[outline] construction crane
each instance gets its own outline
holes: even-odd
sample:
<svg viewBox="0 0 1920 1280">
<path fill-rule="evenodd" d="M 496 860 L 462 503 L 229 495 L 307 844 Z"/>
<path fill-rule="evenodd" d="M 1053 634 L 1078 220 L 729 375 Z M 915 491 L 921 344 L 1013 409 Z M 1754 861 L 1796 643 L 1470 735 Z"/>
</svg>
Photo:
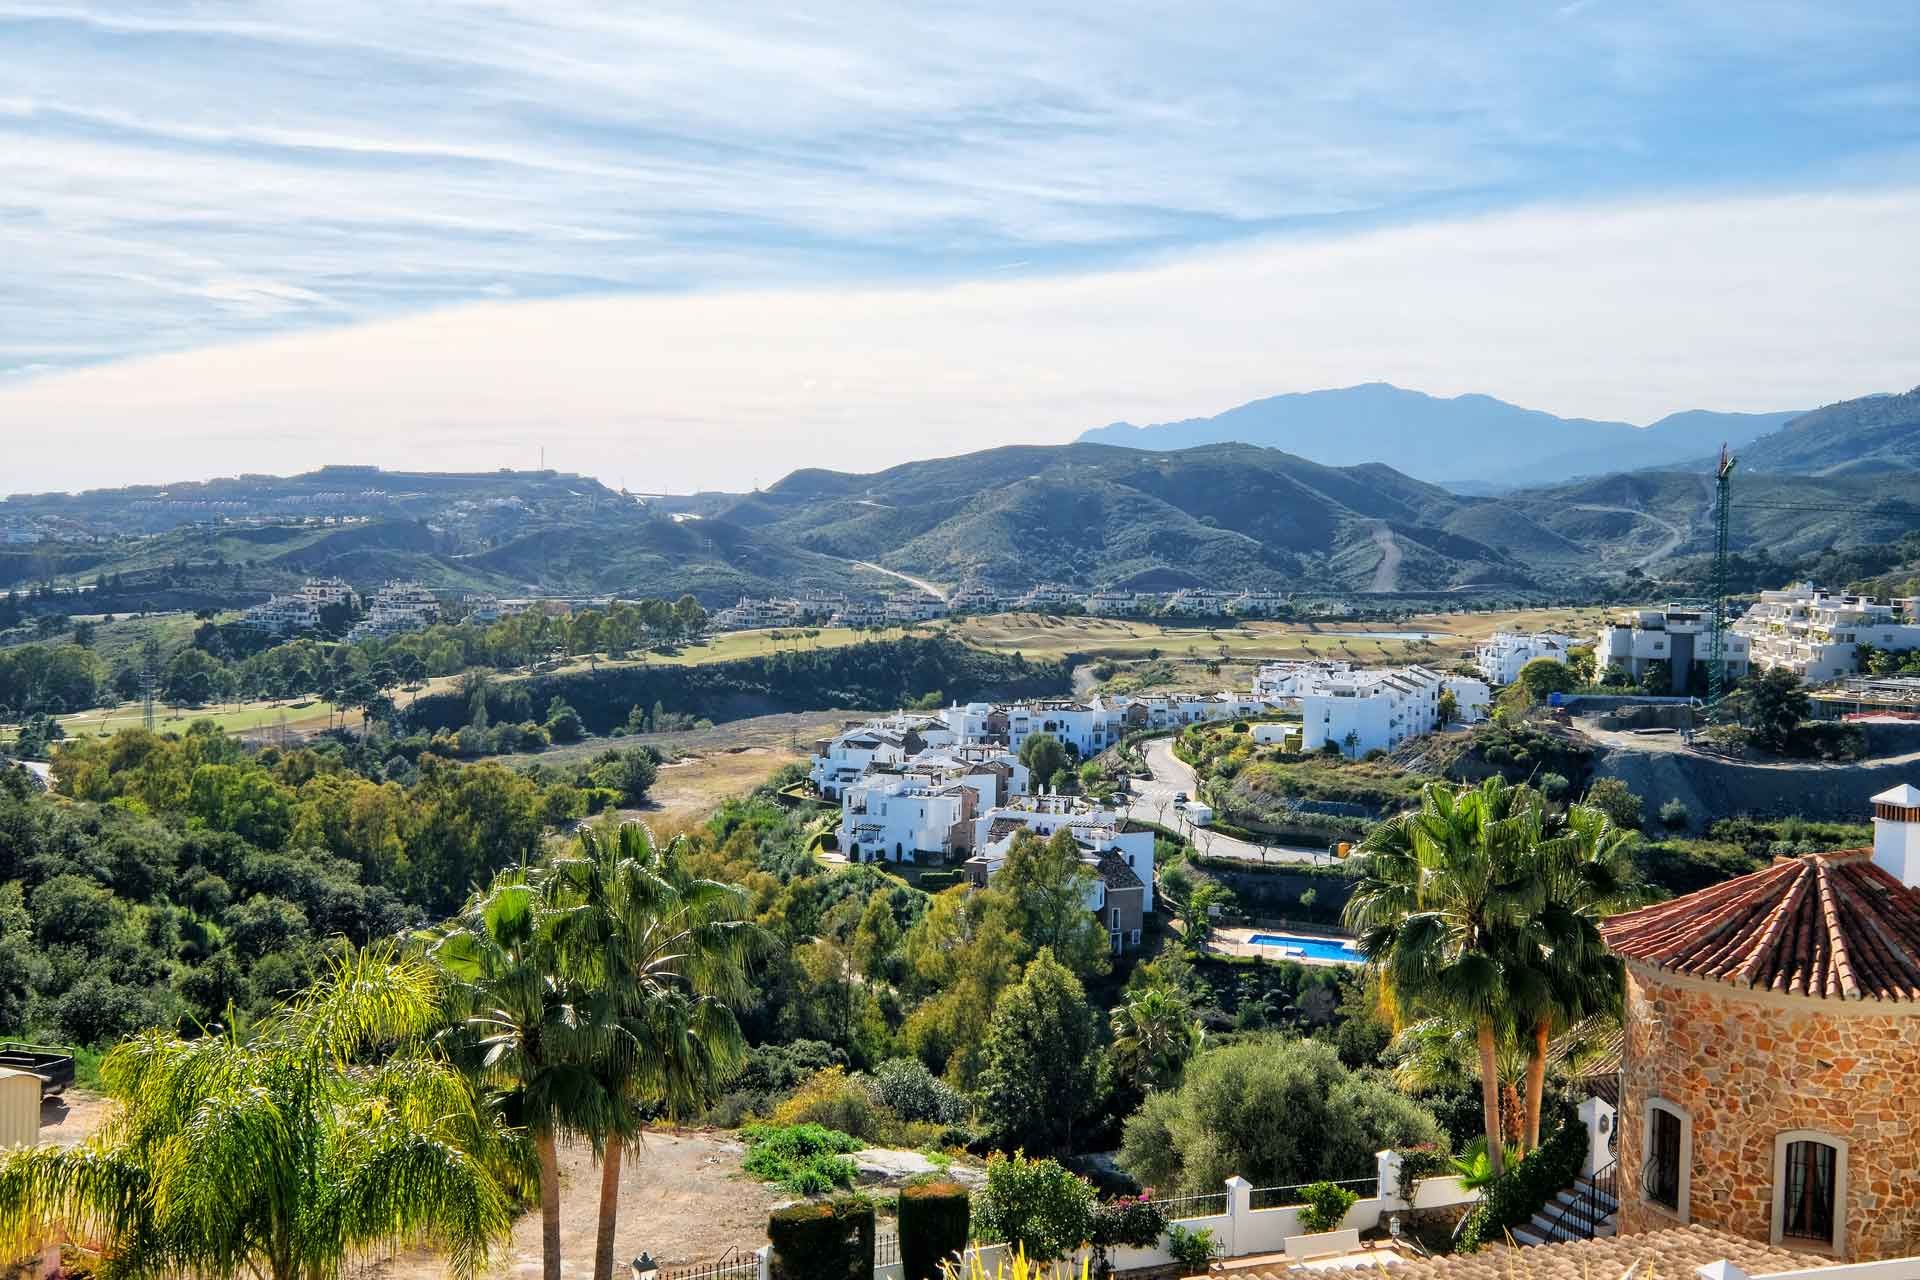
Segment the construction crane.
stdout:
<svg viewBox="0 0 1920 1280">
<path fill-rule="evenodd" d="M 1727 623 L 1727 599 L 1729 588 L 1729 535 L 1731 482 L 1736 460 L 1723 442 L 1716 475 L 1714 530 L 1715 546 L 1712 574 L 1711 602 L 1712 606 L 1708 659 L 1708 692 L 1707 705 L 1709 712 L 1720 703 L 1727 690 L 1724 650 L 1724 634 Z"/>
</svg>

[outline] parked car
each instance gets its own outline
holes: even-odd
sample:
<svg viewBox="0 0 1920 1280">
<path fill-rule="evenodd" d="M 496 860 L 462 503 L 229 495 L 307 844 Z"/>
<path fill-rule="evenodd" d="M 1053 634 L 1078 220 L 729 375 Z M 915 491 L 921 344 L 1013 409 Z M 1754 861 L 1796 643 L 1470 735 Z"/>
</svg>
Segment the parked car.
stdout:
<svg viewBox="0 0 1920 1280">
<path fill-rule="evenodd" d="M 40 1077 L 42 1098 L 58 1096 L 74 1081 L 76 1064 L 70 1050 L 55 1046 L 36 1045 L 19 1042 L 0 1042 L 0 1067 L 28 1072 Z"/>
</svg>

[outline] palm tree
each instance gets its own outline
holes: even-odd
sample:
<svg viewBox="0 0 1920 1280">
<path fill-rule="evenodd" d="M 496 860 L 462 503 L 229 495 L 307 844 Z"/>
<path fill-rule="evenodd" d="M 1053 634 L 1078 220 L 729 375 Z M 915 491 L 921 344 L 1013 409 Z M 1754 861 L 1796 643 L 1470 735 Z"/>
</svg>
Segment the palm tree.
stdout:
<svg viewBox="0 0 1920 1280">
<path fill-rule="evenodd" d="M 118 1109 L 102 1129 L 78 1148 L 34 1147 L 0 1155 L 0 1257 L 20 1257 L 63 1235 L 100 1251 L 106 1274 L 133 1276 L 191 1275 L 306 1280 L 338 1277 L 354 1252 L 379 1244 L 419 1241 L 445 1249 L 454 1275 L 473 1276 L 510 1230 L 513 1177 L 509 1135 L 484 1110 L 463 1075 L 420 1043 L 441 1018 L 439 976 L 426 961 L 380 948 L 345 953 L 309 992 L 245 1032 L 227 1031 L 188 1041 L 158 1030 L 133 1038 L 108 1053 L 101 1076 Z"/>
<path fill-rule="evenodd" d="M 759 949 L 761 934 L 744 918 L 749 905 L 740 887 L 697 877 L 687 868 L 680 839 L 657 846 L 643 824 L 626 823 L 610 834 L 582 831 L 577 853 L 553 860 L 545 885 L 555 951 L 569 983 L 604 1010 L 617 1035 L 595 1064 L 606 1107 L 591 1135 L 601 1156 L 601 1184 L 594 1278 L 611 1280 L 623 1148 L 638 1135 L 644 1115 L 657 1109 L 675 1117 L 701 1105 L 745 1059 L 745 1043 L 732 1009 L 748 997 L 748 965 Z"/>
<path fill-rule="evenodd" d="M 1512 991 L 1538 982 L 1537 974 L 1518 962 L 1513 942 L 1535 905 L 1521 868 L 1528 792 L 1495 777 L 1478 788 L 1459 788 L 1435 781 L 1424 788 L 1420 807 L 1376 826 L 1362 842 L 1361 880 L 1346 908 L 1345 920 L 1359 935 L 1359 949 L 1379 967 L 1397 999 L 1473 1027 L 1479 1061 L 1484 1124 L 1494 1175 L 1503 1171 L 1497 1053 L 1500 1037 L 1513 1026 Z"/>
<path fill-rule="evenodd" d="M 496 1098 L 505 1115 L 531 1135 L 537 1151 L 542 1222 L 543 1274 L 547 1280 L 560 1280 L 561 1264 L 558 1139 L 567 1132 L 596 1132 L 613 1110 L 595 1065 L 618 1040 L 602 1007 L 581 999 L 560 978 L 537 877 L 518 869 L 502 872 L 487 891 L 471 899 L 459 914 L 428 936 L 428 953 L 450 979 L 446 1040 L 455 1061 Z"/>
<path fill-rule="evenodd" d="M 1604 947 L 1598 925 L 1606 915 L 1645 902 L 1649 895 L 1632 862 L 1633 833 L 1615 827 L 1602 809 L 1575 803 L 1562 816 L 1549 816 L 1545 805 L 1531 805 L 1524 869 L 1538 896 L 1521 945 L 1532 978 L 1515 991 L 1517 1011 L 1530 1044 L 1525 1093 L 1525 1150 L 1538 1145 L 1547 1061 L 1553 1036 L 1591 1018 L 1617 1014 L 1623 995 L 1623 969 Z"/>
<path fill-rule="evenodd" d="M 1175 990 L 1156 984 L 1135 993 L 1112 1011 L 1110 1018 L 1113 1039 L 1111 1051 L 1118 1071 L 1144 1093 L 1176 1083 L 1185 1065 L 1198 1050 L 1205 1035 L 1186 1002 Z"/>
</svg>

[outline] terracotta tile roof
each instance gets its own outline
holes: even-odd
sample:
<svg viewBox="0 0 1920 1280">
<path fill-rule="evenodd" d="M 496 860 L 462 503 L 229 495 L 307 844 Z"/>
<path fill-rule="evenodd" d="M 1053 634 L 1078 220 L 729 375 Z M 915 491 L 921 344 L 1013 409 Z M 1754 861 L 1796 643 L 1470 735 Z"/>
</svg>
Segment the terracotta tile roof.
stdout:
<svg viewBox="0 0 1920 1280">
<path fill-rule="evenodd" d="M 1848 850 L 1781 860 L 1771 867 L 1662 904 L 1615 916 L 1601 925 L 1604 938 L 1614 952 L 1675 974 L 1715 980 L 1749 988 L 1826 999 L 1920 1002 L 1920 895 L 1872 863 L 1868 850 Z"/>
<path fill-rule="evenodd" d="M 1692 1280 L 1696 1268 L 1728 1260 L 1752 1277 L 1828 1266 L 1831 1261 L 1692 1226 L 1631 1235 L 1521 1248 L 1492 1248 L 1472 1254 L 1404 1261 L 1383 1270 L 1370 1263 L 1357 1264 L 1354 1272 L 1392 1280 L 1619 1280 L 1630 1273 L 1637 1278 L 1653 1275 L 1662 1280 Z M 1234 1280 L 1297 1280 L 1338 1280 L 1344 1270 L 1276 1267 L 1270 1269 L 1230 1270 L 1225 1273 Z"/>
</svg>

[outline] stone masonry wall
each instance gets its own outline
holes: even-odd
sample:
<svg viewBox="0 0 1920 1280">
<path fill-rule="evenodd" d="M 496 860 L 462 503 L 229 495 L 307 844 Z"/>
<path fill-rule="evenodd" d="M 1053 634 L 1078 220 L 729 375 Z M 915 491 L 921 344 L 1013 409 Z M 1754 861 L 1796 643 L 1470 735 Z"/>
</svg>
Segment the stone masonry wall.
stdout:
<svg viewBox="0 0 1920 1280">
<path fill-rule="evenodd" d="M 1776 1136 L 1785 1130 L 1818 1130 L 1847 1140 L 1846 1202 L 1835 1209 L 1843 1223 L 1842 1255 L 1855 1261 L 1920 1254 L 1920 1016 L 1911 1005 L 1864 1006 L 1869 1012 L 1833 1012 L 1838 1002 L 1784 997 L 1753 998 L 1733 988 L 1724 992 L 1628 963 L 1627 1027 L 1618 1136 L 1622 1234 L 1674 1226 L 1676 1217 L 1647 1201 L 1640 1184 L 1644 1117 L 1648 1098 L 1662 1098 L 1685 1110 L 1691 1122 L 1690 1221 L 1766 1243 L 1770 1239 Z"/>
</svg>

